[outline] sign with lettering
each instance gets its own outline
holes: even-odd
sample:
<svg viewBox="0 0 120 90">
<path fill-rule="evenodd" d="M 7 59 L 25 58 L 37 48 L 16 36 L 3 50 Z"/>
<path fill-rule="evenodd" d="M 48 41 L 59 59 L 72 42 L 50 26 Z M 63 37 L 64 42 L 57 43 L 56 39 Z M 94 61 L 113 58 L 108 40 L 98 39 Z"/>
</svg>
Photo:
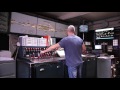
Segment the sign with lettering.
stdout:
<svg viewBox="0 0 120 90">
<path fill-rule="evenodd" d="M 112 29 L 100 29 L 102 30 L 97 30 L 95 31 L 96 35 L 96 39 L 113 39 L 114 37 L 114 30 Z"/>
</svg>

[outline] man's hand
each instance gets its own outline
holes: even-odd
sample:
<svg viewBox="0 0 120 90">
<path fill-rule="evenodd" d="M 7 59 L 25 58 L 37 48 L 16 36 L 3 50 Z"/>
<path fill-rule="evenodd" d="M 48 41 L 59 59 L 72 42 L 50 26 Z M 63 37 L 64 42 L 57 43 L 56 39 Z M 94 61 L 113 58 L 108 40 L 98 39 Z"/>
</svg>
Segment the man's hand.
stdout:
<svg viewBox="0 0 120 90">
<path fill-rule="evenodd" d="M 45 52 L 46 51 L 41 51 L 40 54 L 44 54 Z"/>
<path fill-rule="evenodd" d="M 83 42 L 82 49 L 82 53 L 85 54 L 86 54 L 86 47 L 84 43 Z"/>
<path fill-rule="evenodd" d="M 60 46 L 57 42 L 57 44 L 51 46 L 47 49 L 43 51 L 40 52 L 40 54 L 44 54 L 45 53 L 53 50 L 60 47 Z"/>
</svg>

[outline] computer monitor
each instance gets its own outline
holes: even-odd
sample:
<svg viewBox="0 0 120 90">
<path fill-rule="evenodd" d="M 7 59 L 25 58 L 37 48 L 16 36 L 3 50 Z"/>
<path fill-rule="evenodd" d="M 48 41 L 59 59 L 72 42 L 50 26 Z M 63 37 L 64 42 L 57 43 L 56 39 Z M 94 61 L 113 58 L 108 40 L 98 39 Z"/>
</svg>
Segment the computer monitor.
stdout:
<svg viewBox="0 0 120 90">
<path fill-rule="evenodd" d="M 88 25 L 80 25 L 79 28 L 79 32 L 84 32 L 82 33 L 87 32 L 88 32 Z"/>
<path fill-rule="evenodd" d="M 91 42 L 89 42 L 85 41 L 85 43 L 84 41 L 85 45 L 91 45 Z"/>
<path fill-rule="evenodd" d="M 102 45 L 95 45 L 95 49 L 100 50 L 102 49 Z"/>
</svg>

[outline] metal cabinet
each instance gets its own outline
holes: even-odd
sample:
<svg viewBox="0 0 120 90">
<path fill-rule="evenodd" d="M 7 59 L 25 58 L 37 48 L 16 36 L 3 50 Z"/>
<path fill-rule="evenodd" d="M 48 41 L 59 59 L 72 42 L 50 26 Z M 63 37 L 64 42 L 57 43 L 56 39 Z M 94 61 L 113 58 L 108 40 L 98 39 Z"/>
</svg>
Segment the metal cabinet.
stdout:
<svg viewBox="0 0 120 90">
<path fill-rule="evenodd" d="M 101 59 L 98 58 L 97 63 L 97 77 L 100 78 L 111 78 L 112 77 L 111 66 L 111 59 L 103 59 L 105 58 Z"/>
<path fill-rule="evenodd" d="M 16 33 L 27 34 L 36 35 L 36 31 L 37 21 L 37 17 L 35 17 L 23 14 L 22 13 L 12 12 L 11 15 L 11 21 L 10 32 Z"/>
<path fill-rule="evenodd" d="M 51 71 L 53 71 L 53 77 L 56 78 L 64 78 L 64 64 L 61 62 L 55 62 L 51 63 L 52 66 Z"/>
<path fill-rule="evenodd" d="M 35 68 L 35 76 L 34 74 L 35 78 L 52 78 L 53 76 L 51 70 L 51 66 L 49 64 L 45 63 L 43 64 L 39 64 L 35 65 L 34 70 Z"/>
<path fill-rule="evenodd" d="M 97 59 L 94 57 L 84 57 L 83 60 L 84 61 L 83 64 L 82 74 L 82 78 L 96 78 L 97 76 Z"/>
<path fill-rule="evenodd" d="M 24 60 L 17 60 L 17 78 L 64 78 L 64 67 L 62 62 L 53 62 L 39 63 L 34 63 L 30 64 L 29 62 L 25 62 Z"/>
<path fill-rule="evenodd" d="M 45 63 L 41 65 L 39 64 L 40 65 L 35 65 L 36 78 L 64 78 L 64 67 L 62 62 L 48 62 L 50 63 Z"/>
<path fill-rule="evenodd" d="M 33 69 L 34 64 L 29 64 L 27 63 L 22 60 L 17 60 L 17 61 L 16 65 L 17 63 L 16 67 L 17 65 L 16 75 L 17 73 L 16 77 L 19 78 L 30 78 L 35 77 L 31 74 L 34 73 L 32 67 Z"/>
<path fill-rule="evenodd" d="M 8 61 L 0 61 L 0 78 L 16 78 L 16 65 L 15 60 L 12 60 Z"/>
<path fill-rule="evenodd" d="M 68 66 L 64 64 L 64 78 L 69 78 L 68 71 Z"/>
<path fill-rule="evenodd" d="M 60 63 L 56 62 L 57 63 L 53 62 L 51 63 L 47 63 L 40 65 L 35 65 L 35 69 L 36 77 L 34 78 L 64 78 L 64 71 L 63 64 L 59 62 Z"/>
</svg>

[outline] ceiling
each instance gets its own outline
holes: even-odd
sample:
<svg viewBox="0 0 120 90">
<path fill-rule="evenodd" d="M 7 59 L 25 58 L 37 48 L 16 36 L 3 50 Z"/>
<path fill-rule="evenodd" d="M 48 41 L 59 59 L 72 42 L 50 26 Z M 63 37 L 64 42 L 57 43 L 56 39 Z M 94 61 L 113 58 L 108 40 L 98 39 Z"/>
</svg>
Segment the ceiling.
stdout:
<svg viewBox="0 0 120 90">
<path fill-rule="evenodd" d="M 35 12 L 36 14 L 44 16 L 50 18 L 63 21 L 74 24 L 78 25 L 79 24 L 84 24 L 90 22 L 99 21 L 97 20 L 102 20 L 114 17 L 120 16 L 120 12 Z"/>
</svg>

